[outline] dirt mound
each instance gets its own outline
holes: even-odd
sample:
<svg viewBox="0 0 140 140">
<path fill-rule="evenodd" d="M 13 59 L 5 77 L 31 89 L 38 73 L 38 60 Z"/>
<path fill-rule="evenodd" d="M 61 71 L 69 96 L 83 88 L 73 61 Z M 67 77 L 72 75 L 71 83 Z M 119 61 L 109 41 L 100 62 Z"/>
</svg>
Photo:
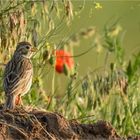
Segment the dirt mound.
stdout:
<svg viewBox="0 0 140 140">
<path fill-rule="evenodd" d="M 57 113 L 53 113 L 44 111 L 40 111 L 37 109 L 30 109 L 16 108 L 16 109 L 12 111 L 8 110 L 3 112 L 1 107 L 0 116 L 0 140 L 4 140 L 11 139 L 9 140 L 21 139 L 30 140 L 28 139 L 43 140 L 47 140 L 72 139 L 108 139 L 106 140 L 111 139 L 121 139 L 121 137 L 117 135 L 116 131 L 115 130 L 111 125 L 110 123 L 103 121 L 98 121 L 97 123 L 93 124 L 81 124 L 76 121 L 69 121 L 64 118 L 64 117 Z"/>
</svg>

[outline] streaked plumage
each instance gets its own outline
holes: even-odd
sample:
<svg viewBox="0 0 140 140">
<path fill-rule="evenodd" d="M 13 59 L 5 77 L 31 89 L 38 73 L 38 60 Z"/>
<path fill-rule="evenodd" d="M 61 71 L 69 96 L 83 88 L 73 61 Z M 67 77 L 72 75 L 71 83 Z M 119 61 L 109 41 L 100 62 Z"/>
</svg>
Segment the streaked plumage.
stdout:
<svg viewBox="0 0 140 140">
<path fill-rule="evenodd" d="M 6 66 L 4 74 L 4 82 L 3 82 L 5 94 L 6 96 L 6 101 L 4 107 L 4 109 L 14 109 L 16 104 L 20 104 L 19 103 L 21 96 L 22 96 L 28 92 L 30 88 L 32 83 L 33 69 L 32 64 L 30 59 L 33 53 L 33 48 L 30 43 L 26 42 L 20 42 L 17 46 L 13 56 L 11 60 L 10 60 Z"/>
</svg>

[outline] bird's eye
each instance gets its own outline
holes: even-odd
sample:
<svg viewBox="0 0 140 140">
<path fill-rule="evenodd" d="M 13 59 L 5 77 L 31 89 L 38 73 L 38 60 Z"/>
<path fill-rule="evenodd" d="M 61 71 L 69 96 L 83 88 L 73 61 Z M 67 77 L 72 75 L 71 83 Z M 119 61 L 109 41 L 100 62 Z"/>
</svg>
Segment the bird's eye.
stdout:
<svg viewBox="0 0 140 140">
<path fill-rule="evenodd" d="M 26 48 L 27 49 L 31 48 L 27 45 Z"/>
</svg>

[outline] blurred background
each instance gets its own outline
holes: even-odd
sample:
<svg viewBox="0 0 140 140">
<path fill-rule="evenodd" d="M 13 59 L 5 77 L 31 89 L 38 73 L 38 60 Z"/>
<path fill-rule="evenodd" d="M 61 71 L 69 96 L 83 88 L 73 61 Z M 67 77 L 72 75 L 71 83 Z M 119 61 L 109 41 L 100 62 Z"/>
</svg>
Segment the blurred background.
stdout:
<svg viewBox="0 0 140 140">
<path fill-rule="evenodd" d="M 83 10 L 79 16 L 75 17 L 73 23 L 72 27 L 72 31 L 76 31 L 76 32 L 82 28 L 84 28 L 90 26 L 95 26 L 97 29 L 101 34 L 104 29 L 105 25 L 110 24 L 110 22 L 117 20 L 119 24 L 122 28 L 122 32 L 124 32 L 122 48 L 123 47 L 125 51 L 125 58 L 126 60 L 130 59 L 130 57 L 140 49 L 140 17 L 138 13 L 140 12 L 140 2 L 138 1 L 109 1 L 105 0 L 103 1 L 99 1 L 100 5 L 101 3 L 102 8 L 95 8 L 96 6 L 93 1 L 89 1 L 85 2 L 85 5 Z M 104 65 L 104 53 L 106 52 L 102 51 L 99 56 L 96 50 L 97 49 L 94 49 L 84 56 L 81 57 L 76 59 L 80 64 L 80 70 L 79 72 L 84 75 L 87 71 L 89 67 L 94 69 L 95 68 Z M 73 48 L 75 49 L 75 53 L 79 53 L 79 52 L 87 49 L 90 45 L 89 40 L 84 41 L 80 44 L 80 48 Z M 75 6 L 79 6 L 82 2 L 77 1 Z M 94 39 L 94 38 L 95 37 L 91 38 Z"/>
<path fill-rule="evenodd" d="M 63 26 L 63 28 L 60 32 L 58 38 L 59 42 L 61 39 L 59 38 L 65 38 L 65 36 L 69 36 L 76 33 L 80 31 L 81 29 L 91 27 L 89 26 L 94 26 L 99 34 L 97 38 L 102 38 L 104 29 L 106 25 L 112 26 L 116 22 L 118 25 L 117 30 L 122 33 L 122 37 L 121 38 L 122 42 L 122 46 L 121 46 L 124 50 L 124 60 L 128 62 L 130 60 L 128 59 L 133 59 L 133 55 L 140 51 L 140 17 L 138 13 L 140 12 L 140 2 L 138 1 L 115 1 L 111 0 L 111 1 L 106 0 L 102 1 L 98 1 L 90 0 L 86 1 L 82 0 L 84 1 L 73 1 L 74 16 L 69 26 Z M 96 47 L 84 55 L 83 55 L 79 57 L 75 57 L 75 61 L 78 65 L 78 72 L 79 76 L 87 75 L 86 74 L 87 72 L 95 70 L 105 66 L 106 64 L 109 69 L 109 67 L 110 63 L 116 61 L 114 56 L 115 55 L 110 53 L 108 57 L 106 63 L 106 53 L 109 51 L 104 49 L 104 48 L 101 43 L 101 46 Z M 87 39 L 81 39 L 79 45 L 73 47 L 74 53 L 74 55 L 80 54 L 84 52 L 90 48 L 92 44 L 96 37 L 94 36 Z M 60 92 L 64 92 L 63 87 L 59 88 Z M 61 79 L 66 80 L 64 75 L 61 75 Z M 60 81 L 60 74 L 57 80 Z M 49 84 L 47 90 L 48 89 L 50 85 Z M 115 24 L 113 28 L 115 28 Z M 45 82 L 49 83 L 49 81 Z M 61 81 L 60 84 L 61 86 Z"/>
</svg>

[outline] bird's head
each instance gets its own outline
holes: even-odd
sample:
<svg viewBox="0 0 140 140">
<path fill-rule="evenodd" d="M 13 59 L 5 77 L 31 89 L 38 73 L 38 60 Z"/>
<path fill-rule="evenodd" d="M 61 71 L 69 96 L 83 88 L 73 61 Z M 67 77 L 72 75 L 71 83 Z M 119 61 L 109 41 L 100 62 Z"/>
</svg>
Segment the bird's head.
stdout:
<svg viewBox="0 0 140 140">
<path fill-rule="evenodd" d="M 15 53 L 22 56 L 26 58 L 31 58 L 34 53 L 34 51 L 35 53 L 37 49 L 34 47 L 28 42 L 23 41 L 23 42 L 18 43 L 16 49 Z"/>
</svg>

